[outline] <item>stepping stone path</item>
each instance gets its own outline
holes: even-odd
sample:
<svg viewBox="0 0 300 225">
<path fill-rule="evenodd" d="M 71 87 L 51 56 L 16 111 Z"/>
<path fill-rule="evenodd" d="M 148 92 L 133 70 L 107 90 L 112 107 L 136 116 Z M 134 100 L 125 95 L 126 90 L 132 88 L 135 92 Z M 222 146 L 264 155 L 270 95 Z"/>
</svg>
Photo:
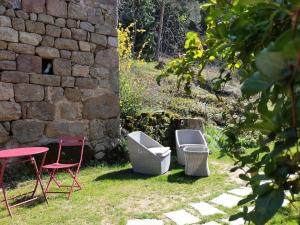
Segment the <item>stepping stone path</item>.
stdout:
<svg viewBox="0 0 300 225">
<path fill-rule="evenodd" d="M 211 200 L 211 202 L 216 204 L 219 205 L 229 208 L 231 208 L 235 206 L 237 206 L 238 202 L 243 199 L 241 197 L 237 197 L 237 196 L 225 193 L 224 193 L 219 196 Z"/>
<path fill-rule="evenodd" d="M 233 221 L 229 221 L 229 219 L 222 219 L 221 221 L 230 225 L 244 225 L 245 223 L 244 219 L 240 218 L 238 219 Z"/>
<path fill-rule="evenodd" d="M 216 208 L 205 202 L 201 202 L 199 203 L 191 203 L 190 205 L 198 211 L 201 215 L 206 216 L 217 214 L 225 214 L 224 212 Z"/>
<path fill-rule="evenodd" d="M 199 222 L 199 219 L 191 214 L 184 210 L 177 210 L 179 211 L 170 212 L 165 214 L 166 216 L 167 217 L 178 225 L 192 224 L 195 223 Z"/>
<path fill-rule="evenodd" d="M 228 191 L 228 192 L 235 195 L 244 197 L 247 196 L 252 193 L 252 189 L 248 187 L 243 187 L 235 189 Z"/>
<path fill-rule="evenodd" d="M 129 220 L 127 223 L 127 225 L 163 225 L 163 221 L 154 219 L 135 219 L 133 220 Z"/>
<path fill-rule="evenodd" d="M 238 202 L 244 197 L 252 193 L 252 189 L 248 187 L 241 187 L 228 191 L 228 193 L 224 193 L 213 199 L 210 202 L 223 207 L 230 208 L 237 206 Z M 192 224 L 199 223 L 200 219 L 188 212 L 182 209 L 177 211 L 170 212 L 165 214 L 166 217 L 171 220 L 178 225 Z M 190 203 L 189 205 L 197 211 L 203 216 L 209 216 L 217 214 L 226 214 L 224 212 L 206 202 L 201 202 L 197 203 Z M 127 221 L 127 225 L 162 225 L 165 223 L 161 220 L 151 219 L 135 219 Z M 219 220 L 220 223 L 213 221 L 208 222 L 201 225 L 220 225 L 224 223 L 231 225 L 242 225 L 246 222 L 241 218 L 234 221 L 229 221 L 229 219 L 223 219 Z M 287 206 L 290 202 L 285 198 L 283 205 L 283 207 Z M 252 211 L 255 207 L 249 207 L 248 211 Z M 241 211 L 241 209 L 238 210 Z"/>
</svg>

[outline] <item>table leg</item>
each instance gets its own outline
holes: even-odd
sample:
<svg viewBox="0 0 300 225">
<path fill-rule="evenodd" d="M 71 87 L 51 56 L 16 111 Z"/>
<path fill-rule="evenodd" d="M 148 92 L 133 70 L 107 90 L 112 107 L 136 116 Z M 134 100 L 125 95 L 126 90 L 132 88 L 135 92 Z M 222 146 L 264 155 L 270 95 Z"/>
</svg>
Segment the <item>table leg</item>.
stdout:
<svg viewBox="0 0 300 225">
<path fill-rule="evenodd" d="M 43 165 L 45 160 L 46 154 L 44 153 L 41 165 L 40 170 L 38 169 L 35 158 L 32 155 L 31 158 L 32 164 L 33 164 L 36 176 L 36 185 L 32 195 L 32 198 L 35 194 L 38 186 L 39 183 L 40 185 L 44 199 L 47 203 L 48 205 L 48 202 L 44 188 L 42 184 L 41 177 L 40 178 L 41 170 L 41 169 Z"/>
<path fill-rule="evenodd" d="M 11 218 L 12 216 L 12 214 L 10 209 L 10 205 L 9 205 L 6 192 L 3 179 L 5 168 L 7 160 L 5 158 L 4 160 L 0 160 L 0 187 L 2 190 L 3 195 L 6 209 L 7 209 L 10 216 Z"/>
</svg>

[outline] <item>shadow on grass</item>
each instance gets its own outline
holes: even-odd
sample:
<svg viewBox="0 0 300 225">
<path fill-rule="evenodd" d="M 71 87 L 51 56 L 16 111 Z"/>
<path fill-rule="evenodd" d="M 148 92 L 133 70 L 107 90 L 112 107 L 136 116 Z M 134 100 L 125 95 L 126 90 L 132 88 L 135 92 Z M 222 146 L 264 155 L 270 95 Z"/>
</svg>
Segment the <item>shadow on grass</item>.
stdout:
<svg viewBox="0 0 300 225">
<path fill-rule="evenodd" d="M 178 164 L 173 162 L 172 165 L 172 169 L 178 171 L 176 172 L 169 171 L 172 173 L 169 176 L 168 174 L 168 179 L 167 179 L 169 183 L 173 183 L 192 184 L 197 181 L 201 179 L 203 179 L 207 177 L 202 177 L 188 176 L 185 174 L 184 167 L 179 165 Z"/>
<path fill-rule="evenodd" d="M 134 173 L 132 169 L 125 169 L 123 170 L 116 171 L 108 173 L 107 173 L 96 178 L 95 181 L 112 180 L 144 180 L 150 178 L 155 177 L 155 176 L 139 174 L 140 173 Z"/>
</svg>

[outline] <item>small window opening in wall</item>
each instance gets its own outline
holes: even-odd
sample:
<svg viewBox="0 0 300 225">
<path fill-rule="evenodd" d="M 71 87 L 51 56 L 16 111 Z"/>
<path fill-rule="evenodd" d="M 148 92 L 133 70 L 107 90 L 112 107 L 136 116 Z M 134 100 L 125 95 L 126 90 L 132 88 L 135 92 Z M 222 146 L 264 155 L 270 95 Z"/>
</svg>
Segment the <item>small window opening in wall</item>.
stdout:
<svg viewBox="0 0 300 225">
<path fill-rule="evenodd" d="M 53 74 L 53 60 L 49 59 L 42 59 L 42 73 L 46 75 Z"/>
</svg>

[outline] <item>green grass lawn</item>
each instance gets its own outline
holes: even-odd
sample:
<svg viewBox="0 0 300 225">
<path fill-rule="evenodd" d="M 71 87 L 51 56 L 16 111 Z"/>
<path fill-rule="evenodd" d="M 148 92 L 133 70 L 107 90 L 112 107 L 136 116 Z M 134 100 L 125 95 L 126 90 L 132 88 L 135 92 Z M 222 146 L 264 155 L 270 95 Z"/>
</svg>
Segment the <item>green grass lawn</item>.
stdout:
<svg viewBox="0 0 300 225">
<path fill-rule="evenodd" d="M 0 210 L 0 224 L 28 224 L 32 225 L 37 224 L 41 225 L 54 224 L 76 224 L 80 225 L 89 224 L 126 224 L 127 219 L 140 218 L 155 218 L 164 220 L 166 225 L 171 223 L 166 220 L 163 214 L 170 211 L 180 209 L 185 209 L 200 217 L 202 222 L 222 218 L 217 216 L 208 218 L 202 217 L 187 204 L 191 202 L 207 201 L 230 189 L 241 186 L 240 180 L 235 175 L 228 172 L 231 165 L 230 159 L 226 158 L 220 159 L 218 154 L 214 151 L 210 158 L 209 165 L 210 163 L 211 176 L 206 178 L 196 178 L 186 177 L 182 168 L 173 163 L 169 172 L 165 175 L 154 177 L 149 177 L 133 173 L 129 164 L 116 166 L 101 166 L 87 167 L 81 170 L 79 179 L 83 186 L 83 190 L 74 193 L 71 200 L 67 200 L 66 196 L 62 195 L 50 196 L 48 205 L 45 203 L 36 203 L 32 205 L 19 207 L 13 209 L 13 219 L 7 216 L 5 208 L 1 205 Z M 25 191 L 29 191 L 33 182 L 29 180 L 24 182 L 19 183 L 17 187 L 9 191 L 9 194 L 19 194 Z M 293 212 L 285 211 L 277 217 L 274 224 L 280 224 L 276 222 L 286 221 L 287 216 L 294 215 Z M 69 181 L 65 175 L 63 173 L 58 177 L 65 181 Z M 229 214 L 237 210 L 220 208 Z"/>
</svg>

